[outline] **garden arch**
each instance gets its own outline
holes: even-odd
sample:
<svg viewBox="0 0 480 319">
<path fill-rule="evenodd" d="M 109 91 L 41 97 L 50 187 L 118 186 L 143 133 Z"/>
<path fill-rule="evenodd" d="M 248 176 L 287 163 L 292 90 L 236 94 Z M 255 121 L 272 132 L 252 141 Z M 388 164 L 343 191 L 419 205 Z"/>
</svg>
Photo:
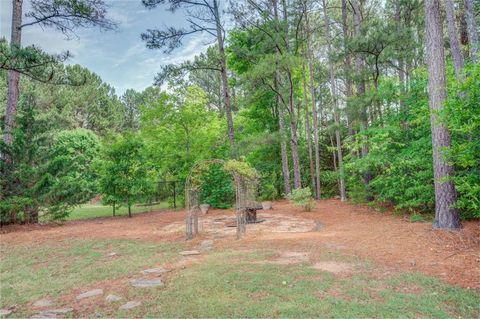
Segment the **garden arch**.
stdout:
<svg viewBox="0 0 480 319">
<path fill-rule="evenodd" d="M 185 198 L 186 220 L 186 237 L 188 241 L 198 234 L 198 221 L 200 214 L 200 209 L 199 194 L 201 189 L 200 180 L 201 174 L 213 164 L 220 164 L 226 172 L 230 173 L 233 179 L 236 197 L 235 208 L 237 226 L 236 227 L 236 235 L 238 240 L 246 230 L 246 211 L 250 208 L 256 207 L 256 193 L 258 182 L 258 175 L 256 171 L 245 162 L 233 160 L 226 161 L 219 159 L 211 159 L 198 162 L 191 169 L 185 183 Z"/>
</svg>

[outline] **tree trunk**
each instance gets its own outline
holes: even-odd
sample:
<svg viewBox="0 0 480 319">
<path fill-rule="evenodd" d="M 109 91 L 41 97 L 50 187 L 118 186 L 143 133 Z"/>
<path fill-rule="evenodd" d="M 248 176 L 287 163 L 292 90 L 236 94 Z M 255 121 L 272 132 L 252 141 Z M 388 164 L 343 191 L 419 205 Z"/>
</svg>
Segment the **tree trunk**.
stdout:
<svg viewBox="0 0 480 319">
<path fill-rule="evenodd" d="M 234 131 L 232 111 L 231 106 L 230 93 L 228 81 L 228 72 L 226 64 L 226 57 L 224 47 L 224 41 L 217 0 L 213 0 L 213 4 L 215 17 L 217 37 L 217 41 L 219 49 L 220 61 L 221 72 L 222 80 L 223 94 L 225 107 L 225 111 L 227 120 L 228 134 L 229 142 L 232 149 L 232 153 L 234 158 L 236 157 L 235 140 L 234 135 Z"/>
<path fill-rule="evenodd" d="M 279 124 L 279 128 L 281 149 L 282 171 L 284 182 L 284 186 L 285 194 L 291 194 L 291 186 L 289 165 L 286 138 L 285 120 L 284 116 L 283 109 L 280 105 L 280 97 L 278 94 L 279 91 L 280 75 L 278 71 L 278 67 L 276 67 L 274 86 L 277 93 L 276 98 L 276 104 L 278 112 Z M 275 20 L 278 22 L 278 5 L 277 0 L 272 0 L 273 10 Z M 278 56 L 280 53 L 278 47 L 276 47 L 276 55 Z"/>
<path fill-rule="evenodd" d="M 475 18 L 473 0 L 464 0 L 464 5 L 466 18 L 468 35 L 469 43 L 469 48 L 471 59 L 476 64 L 479 58 L 478 56 L 480 53 L 480 45 L 478 35 L 476 22 Z"/>
<path fill-rule="evenodd" d="M 460 47 L 459 39 L 456 25 L 455 20 L 456 20 L 455 13 L 454 4 L 452 0 L 445 0 L 445 6 L 447 21 L 448 33 L 450 45 L 450 49 L 452 57 L 454 64 L 455 73 L 457 79 L 460 79 L 462 71 L 464 64 L 462 55 Z"/>
<path fill-rule="evenodd" d="M 398 64 L 398 74 L 400 85 L 400 93 L 399 100 L 400 110 L 403 110 L 405 105 L 404 101 L 405 85 L 406 85 L 405 80 L 405 64 L 403 56 L 401 51 L 399 51 Z M 401 0 L 396 0 L 395 16 L 396 28 L 399 33 L 402 32 L 401 17 Z"/>
<path fill-rule="evenodd" d="M 11 174 L 14 170 L 11 149 L 13 142 L 13 130 L 15 126 L 15 121 L 19 96 L 19 87 L 20 73 L 9 69 L 7 77 L 7 100 L 4 119 L 3 141 L 6 147 L 2 153 L 0 153 L 0 157 L 4 162 L 3 168 L 1 172 L 0 197 L 0 201 L 8 195 L 12 190 Z M 12 13 L 11 36 L 11 40 L 10 45 L 12 49 L 21 47 L 21 35 L 22 13 L 23 0 L 12 0 Z M 16 219 L 16 212 L 12 212 L 7 218 L 6 223 L 15 223 Z"/>
<path fill-rule="evenodd" d="M 131 210 L 131 205 L 132 204 L 128 203 L 128 215 L 130 219 L 132 217 Z"/>
<path fill-rule="evenodd" d="M 442 152 L 450 147 L 450 135 L 446 126 L 442 123 L 438 115 L 443 109 L 447 93 L 446 88 L 445 63 L 444 58 L 443 34 L 439 0 L 425 0 L 426 42 L 426 50 L 428 77 L 428 88 L 432 138 L 434 179 L 435 191 L 435 219 L 433 228 L 450 229 L 461 228 L 458 210 L 454 206 L 456 199 L 456 192 L 452 178 L 454 173 L 453 169 L 444 158 Z"/>
<path fill-rule="evenodd" d="M 309 22 L 307 9 L 307 5 L 306 0 L 304 4 L 305 27 L 307 36 L 306 37 L 306 50 L 309 73 L 309 87 L 311 102 L 311 107 L 313 122 L 313 140 L 314 148 L 315 170 L 315 184 L 314 193 L 316 199 L 320 199 L 321 193 L 320 168 L 319 140 L 319 131 L 318 116 L 316 102 L 314 82 L 314 72 L 312 60 L 312 53 L 310 43 L 310 36 L 311 32 Z"/>
<path fill-rule="evenodd" d="M 343 39 L 343 43 L 345 54 L 344 64 L 345 80 L 345 92 L 346 98 L 347 122 L 348 134 L 354 138 L 355 131 L 353 126 L 354 122 L 352 118 L 348 109 L 348 99 L 353 96 L 352 84 L 352 80 L 350 75 L 351 69 L 351 56 L 348 50 L 348 46 L 347 46 L 349 35 L 347 17 L 348 14 L 347 9 L 347 0 L 342 0 L 342 23 Z M 352 153 L 353 157 L 356 153 Z"/>
<path fill-rule="evenodd" d="M 363 77 L 364 65 L 363 58 L 359 55 L 357 55 L 355 63 L 357 71 L 361 75 L 357 85 L 357 93 L 359 97 L 365 96 L 365 81 Z M 353 17 L 355 36 L 360 38 L 360 30 L 362 21 L 361 12 L 361 3 L 357 0 L 352 1 L 353 12 Z M 367 109 L 364 104 L 361 109 L 360 116 L 361 125 L 360 128 L 361 131 L 366 131 L 368 127 L 368 118 Z M 362 157 L 366 157 L 368 154 L 368 146 L 367 142 L 366 137 L 362 137 L 363 141 L 362 143 L 361 154 Z M 364 181 L 365 187 L 368 191 L 369 187 L 369 183 L 371 179 L 371 175 L 369 170 L 367 168 L 367 172 L 364 175 Z M 371 195 L 367 195 L 367 200 L 371 199 Z"/>
<path fill-rule="evenodd" d="M 293 165 L 294 181 L 294 188 L 297 189 L 302 187 L 301 182 L 300 163 L 298 149 L 297 126 L 297 119 L 295 114 L 294 97 L 294 88 L 292 71 L 289 67 L 287 70 L 288 88 L 289 92 L 288 97 L 288 106 L 290 118 L 290 131 L 291 137 L 290 141 L 292 158 Z M 288 28 L 288 17 L 287 4 L 285 0 L 282 1 L 283 9 L 283 17 L 285 28 L 284 37 L 287 55 L 290 51 Z"/>
<path fill-rule="evenodd" d="M 117 216 L 116 215 L 116 204 L 114 201 L 112 206 L 113 212 L 113 217 Z"/>
<path fill-rule="evenodd" d="M 335 71 L 333 63 L 331 59 L 332 52 L 331 45 L 330 24 L 327 13 L 327 7 L 326 0 L 323 0 L 323 8 L 325 23 L 325 33 L 327 44 L 327 52 L 329 64 L 330 81 L 334 112 L 335 130 L 336 141 L 338 162 L 339 178 L 339 191 L 342 202 L 346 200 L 346 195 L 344 178 L 343 165 L 343 157 L 341 145 L 339 110 L 338 107 L 338 99 L 336 87 L 335 75 Z"/>
<path fill-rule="evenodd" d="M 310 173 L 310 177 L 311 189 L 315 194 L 315 172 L 313 160 L 313 154 L 311 137 L 310 118 L 310 114 L 308 102 L 307 91 L 305 63 L 302 66 L 303 94 L 305 109 L 305 121 L 306 135 L 308 151 L 309 163 Z"/>
<path fill-rule="evenodd" d="M 284 116 L 283 109 L 280 105 L 278 95 L 276 99 L 277 103 L 279 122 L 280 143 L 281 149 L 282 171 L 284 182 L 284 186 L 285 194 L 291 194 L 291 186 L 289 165 L 286 138 L 285 121 Z M 277 86 L 277 81 L 275 81 L 275 85 Z"/>
<path fill-rule="evenodd" d="M 297 124 L 295 112 L 294 101 L 294 88 L 291 70 L 288 70 L 288 74 L 287 74 L 289 82 L 289 99 L 290 121 L 290 127 L 291 141 L 290 139 L 292 157 L 294 177 L 294 188 L 297 189 L 302 187 L 301 183 L 300 162 L 298 150 Z"/>
<path fill-rule="evenodd" d="M 19 95 L 19 85 L 20 73 L 10 70 L 7 78 L 8 85 L 7 94 L 7 103 L 5 112 L 4 127 L 4 132 L 3 139 L 6 145 L 10 146 L 13 142 L 12 132 L 15 124 L 15 120 Z M 11 36 L 11 40 L 10 44 L 12 49 L 21 47 L 21 35 L 22 13 L 23 0 L 12 0 L 12 15 Z M 6 162 L 11 163 L 11 156 L 8 149 L 4 157 Z"/>
</svg>

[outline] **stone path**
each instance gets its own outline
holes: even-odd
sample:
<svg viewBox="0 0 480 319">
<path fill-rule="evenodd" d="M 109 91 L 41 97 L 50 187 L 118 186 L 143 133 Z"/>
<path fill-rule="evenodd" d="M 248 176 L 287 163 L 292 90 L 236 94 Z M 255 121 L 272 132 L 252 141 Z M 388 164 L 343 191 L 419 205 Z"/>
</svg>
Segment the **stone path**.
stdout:
<svg viewBox="0 0 480 319">
<path fill-rule="evenodd" d="M 52 305 L 52 301 L 48 299 L 44 298 L 37 301 L 33 304 L 34 307 L 39 308 L 48 307 Z"/>
<path fill-rule="evenodd" d="M 199 249 L 205 251 L 209 251 L 213 249 L 213 244 L 214 244 L 213 240 L 204 240 L 200 243 L 199 248 Z"/>
<path fill-rule="evenodd" d="M 141 305 L 141 302 L 139 301 L 130 301 L 124 304 L 119 307 L 119 310 L 129 310 L 136 307 Z"/>
<path fill-rule="evenodd" d="M 162 286 L 165 284 L 159 279 L 145 279 L 142 278 L 138 279 L 134 279 L 130 280 L 130 284 L 135 287 L 140 288 L 146 288 L 158 286 Z"/>
<path fill-rule="evenodd" d="M 147 275 L 148 274 L 160 274 L 165 273 L 171 271 L 162 267 L 157 267 L 159 268 L 155 268 L 147 269 L 143 270 L 142 273 Z"/>
<path fill-rule="evenodd" d="M 73 312 L 74 308 L 60 308 L 56 309 L 44 310 L 31 317 L 33 319 L 42 319 L 62 317 Z M 164 284 L 162 280 L 158 278 L 138 278 L 136 279 L 131 279 L 130 284 L 135 287 L 140 288 L 163 286 Z M 81 300 L 97 296 L 104 295 L 104 289 L 94 289 L 82 293 L 76 296 L 76 300 Z M 141 271 L 142 274 L 147 275 L 157 275 L 159 276 L 172 270 L 161 267 L 156 267 L 147 269 Z M 33 303 L 33 308 L 44 308 L 52 306 L 53 303 L 50 299 L 44 298 Z M 134 301 L 129 301 L 121 305 L 118 309 L 121 310 L 129 310 L 141 305 L 141 301 L 132 300 Z M 213 247 L 213 240 L 205 240 L 201 242 L 199 250 L 211 250 Z M 105 297 L 105 301 L 109 303 L 117 302 L 123 299 L 121 296 L 110 294 Z M 201 251 L 195 250 L 181 252 L 180 255 L 187 256 L 199 255 Z M 7 316 L 14 311 L 10 309 L 0 309 L 0 316 Z M 115 253 L 111 253 L 107 256 L 112 257 L 118 255 Z"/>
<path fill-rule="evenodd" d="M 122 299 L 122 297 L 116 295 L 110 294 L 106 297 L 106 301 L 109 302 L 114 302 L 118 301 Z"/>
<path fill-rule="evenodd" d="M 76 299 L 79 300 L 86 298 L 102 295 L 103 295 L 103 289 L 95 289 L 83 293 L 77 296 Z"/>
<path fill-rule="evenodd" d="M 7 316 L 13 312 L 13 310 L 9 309 L 0 309 L 0 316 Z"/>
<path fill-rule="evenodd" d="M 188 256 L 199 255 L 201 254 L 200 251 L 196 250 L 191 250 L 187 251 L 184 251 L 180 252 L 180 255 L 184 256 Z"/>
<path fill-rule="evenodd" d="M 31 317 L 31 319 L 41 319 L 52 318 L 56 318 L 59 316 L 63 316 L 73 312 L 74 309 L 72 308 L 57 308 L 59 309 L 55 309 L 47 310 L 43 311 Z"/>
</svg>

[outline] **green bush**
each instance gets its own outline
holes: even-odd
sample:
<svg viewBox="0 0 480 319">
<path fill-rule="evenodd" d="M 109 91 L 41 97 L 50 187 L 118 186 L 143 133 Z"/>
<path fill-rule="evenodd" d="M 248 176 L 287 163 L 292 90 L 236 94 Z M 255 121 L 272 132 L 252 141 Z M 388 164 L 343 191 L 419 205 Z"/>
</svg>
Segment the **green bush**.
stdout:
<svg viewBox="0 0 480 319">
<path fill-rule="evenodd" d="M 293 189 L 291 193 L 287 195 L 287 198 L 296 206 L 302 207 L 307 212 L 312 210 L 315 206 L 315 201 L 312 196 L 311 190 L 309 187 Z"/>
<path fill-rule="evenodd" d="M 433 213 L 435 205 L 430 119 L 430 114 L 426 92 L 427 78 L 424 70 L 418 70 L 410 83 L 409 90 L 404 97 L 404 107 L 398 111 L 385 111 L 382 123 L 375 123 L 367 130 L 356 135 L 356 139 L 345 140 L 350 151 L 345 156 L 349 198 L 359 203 L 370 197 L 382 202 L 392 203 L 396 209 L 412 212 Z M 445 112 L 439 115 L 442 121 L 448 125 L 451 133 L 452 148 L 443 154 L 455 167 L 454 182 L 459 195 L 456 205 L 460 210 L 462 218 L 480 218 L 480 138 L 480 112 L 478 111 L 480 98 L 480 66 L 467 65 L 465 70 L 469 75 L 464 82 L 457 81 L 451 68 L 448 73 L 448 96 Z M 368 140 L 369 152 L 365 157 L 353 156 L 360 152 L 360 141 L 362 136 Z M 362 178 L 366 172 L 370 172 L 372 178 L 367 189 Z M 379 94 L 398 94 L 394 92 L 382 92 L 383 88 L 380 84 Z"/>
<path fill-rule="evenodd" d="M 200 193 L 199 195 L 201 203 L 208 203 L 213 208 L 220 208 L 222 209 L 231 207 L 234 203 L 235 199 L 235 194 L 232 176 L 224 170 L 222 165 L 218 164 L 212 164 L 203 172 L 200 178 Z"/>
</svg>

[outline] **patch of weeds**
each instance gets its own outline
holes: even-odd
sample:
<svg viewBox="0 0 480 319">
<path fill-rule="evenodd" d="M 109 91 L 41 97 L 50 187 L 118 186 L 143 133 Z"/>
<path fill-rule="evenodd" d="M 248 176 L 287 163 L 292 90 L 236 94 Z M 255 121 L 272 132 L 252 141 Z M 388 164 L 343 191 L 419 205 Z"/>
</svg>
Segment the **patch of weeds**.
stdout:
<svg viewBox="0 0 480 319">
<path fill-rule="evenodd" d="M 417 213 L 414 213 L 410 215 L 409 220 L 411 223 L 420 222 L 424 222 L 426 221 L 422 215 Z"/>
</svg>

